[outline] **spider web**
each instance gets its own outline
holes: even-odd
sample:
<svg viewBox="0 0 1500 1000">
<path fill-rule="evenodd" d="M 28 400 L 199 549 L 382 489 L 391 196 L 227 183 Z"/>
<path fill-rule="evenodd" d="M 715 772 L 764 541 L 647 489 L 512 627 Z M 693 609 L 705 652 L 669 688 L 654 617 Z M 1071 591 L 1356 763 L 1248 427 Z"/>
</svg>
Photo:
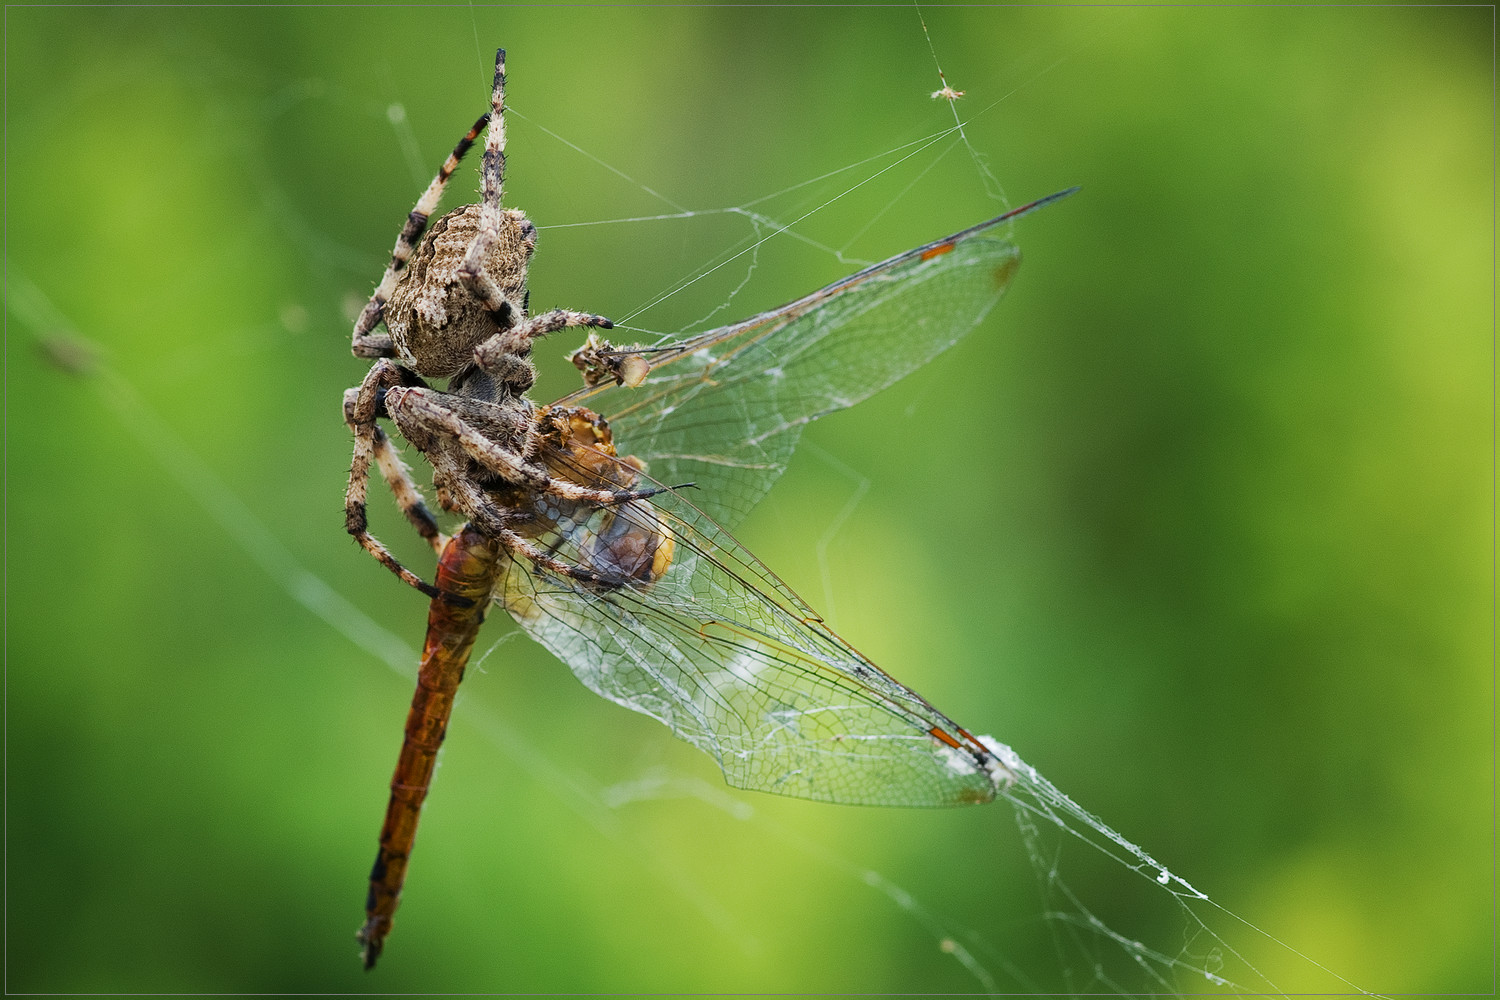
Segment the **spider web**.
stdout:
<svg viewBox="0 0 1500 1000">
<path fill-rule="evenodd" d="M 1010 885 L 1008 891 L 1035 893 L 1034 925 L 1021 933 L 950 912 L 941 900 L 916 898 L 900 868 L 857 861 L 858 853 L 801 831 L 780 808 L 730 792 L 673 763 L 641 767 L 634 777 L 606 784 L 555 758 L 477 698 L 465 698 L 458 715 L 605 837 L 626 844 L 712 926 L 747 951 L 756 947 L 738 919 L 652 836 L 653 820 L 632 818 L 663 803 L 686 803 L 707 827 L 744 826 L 785 845 L 833 878 L 858 887 L 871 902 L 898 911 L 939 956 L 961 968 L 976 992 L 1107 994 L 1281 993 L 1263 969 L 1293 967 L 1333 992 L 1360 992 L 1350 983 L 1234 913 L 1078 804 L 1007 747 L 1007 763 L 1020 779 L 990 811 L 994 853 L 1024 856 L 1032 886 Z M 953 168 L 995 201 L 997 212 L 1010 205 L 993 170 L 964 128 L 995 105 L 952 106 L 954 121 L 812 177 L 725 207 L 688 209 L 545 117 L 531 117 L 523 100 L 513 110 L 512 157 L 535 156 L 542 136 L 596 169 L 603 180 L 627 186 L 661 211 L 538 223 L 545 245 L 570 232 L 656 231 L 665 226 L 718 228 L 721 249 L 705 258 L 696 249 L 675 279 L 650 285 L 618 318 L 618 327 L 647 343 L 661 343 L 753 311 L 764 264 L 774 256 L 820 261 L 818 274 L 835 275 L 871 262 L 856 246 L 894 206 Z M 226 484 L 111 365 L 100 364 L 91 383 L 125 426 L 179 484 L 289 596 L 402 676 L 410 676 L 416 652 L 295 556 L 236 489 Z M 813 462 L 849 481 L 834 512 L 826 512 L 818 536 L 816 576 L 831 616 L 838 588 L 827 554 L 871 488 L 861 474 L 810 441 Z M 267 176 L 259 177 L 267 218 L 280 218 L 303 253 L 335 268 L 366 273 L 370 258 L 318 233 Z M 40 290 L 12 270 L 9 309 L 21 323 L 59 349 L 86 339 Z M 387 125 L 416 183 L 425 183 L 433 156 L 415 137 L 404 104 L 395 100 L 367 119 Z M 1033 936 L 1047 940 L 1051 950 L 1043 964 L 1009 942 Z M 513 633 L 493 642 L 479 665 L 492 665 L 512 648 Z M 1124 900 L 1089 897 L 1076 886 L 1116 886 Z M 1137 923 L 1156 932 L 1166 922 L 1177 931 L 1145 941 L 1128 929 Z M 306 317 L 291 310 L 279 318 L 288 332 L 306 323 Z M 941 39 L 931 42 L 934 77 L 941 77 Z M 913 12 L 913 30 L 928 40 L 927 25 Z M 1004 807 L 1015 820 L 1010 830 L 995 820 Z M 178 358 L 185 371 L 209 361 Z M 947 230 L 913 233 L 912 244 Z M 554 268 L 546 250 L 537 267 Z M 966 725 L 985 727 L 965 714 Z"/>
<path fill-rule="evenodd" d="M 1225 926 L 1291 951 L 1290 947 L 1234 915 L 1069 798 L 1007 746 L 997 746 L 1001 760 L 1017 779 L 1004 793 L 1040 891 L 1042 921 L 1051 928 L 1064 989 L 1072 995 L 1195 995 L 1220 989 L 1228 995 L 1283 995 L 1230 943 L 1237 935 L 1213 929 Z M 493 711 L 467 700 L 457 709 L 460 716 L 606 838 L 629 844 L 680 897 L 740 948 L 754 952 L 756 943 L 703 887 L 674 867 L 672 859 L 621 817 L 640 804 L 683 799 L 777 840 L 843 878 L 858 881 L 905 916 L 972 977 L 978 992 L 989 995 L 1053 994 L 1059 986 L 1047 985 L 981 927 L 966 925 L 916 897 L 887 873 L 858 865 L 834 848 L 778 822 L 730 790 L 664 767 L 652 767 L 630 780 L 603 787 L 547 757 Z M 83 375 L 131 436 L 279 587 L 307 610 L 402 677 L 411 680 L 418 652 L 371 618 L 299 560 L 216 473 L 144 402 L 131 384 L 96 356 L 96 349 L 24 274 L 10 274 L 10 311 L 58 362 Z M 1135 877 L 1135 889 L 1169 898 L 1181 916 L 1183 942 L 1174 949 L 1137 940 L 1110 927 L 1070 888 L 1066 876 L 1075 843 L 1083 845 Z M 490 642 L 474 664 L 477 669 L 520 634 L 512 631 Z"/>
<path fill-rule="evenodd" d="M 754 822 L 832 868 L 863 882 L 933 935 L 938 950 L 966 969 L 982 992 L 1047 993 L 1062 987 L 1069 993 L 1190 994 L 1220 990 L 1236 994 L 1281 993 L 1249 957 L 1213 928 L 1227 924 L 1243 935 L 1263 939 L 1323 972 L 1335 992 L 1364 992 L 1213 902 L 1209 897 L 1072 800 L 1009 748 L 1002 745 L 1002 760 L 1019 778 L 1003 795 L 1013 810 L 1021 845 L 1032 868 L 1061 973 L 1061 984 L 1033 977 L 973 927 L 955 926 L 878 870 L 858 868 L 828 848 L 792 834 L 760 816 L 755 807 L 699 779 L 683 777 L 663 769 L 601 789 L 597 796 L 612 808 L 661 799 L 686 799 L 705 803 L 739 822 Z M 690 209 L 518 111 L 513 115 L 663 206 L 667 212 L 539 226 L 544 231 L 726 219 L 742 221 L 749 232 L 616 319 L 619 342 L 632 333 L 646 346 L 667 345 L 749 310 L 735 306 L 755 278 L 763 250 L 774 241 L 795 241 L 846 268 L 866 267 L 871 261 L 850 255 L 849 246 L 948 157 L 969 161 L 974 179 L 1002 211 L 1012 206 L 984 156 L 972 145 L 954 100 L 948 99 L 954 124 L 842 167 L 740 204 L 710 209 Z M 1152 945 L 1111 928 L 1070 888 L 1066 873 L 1081 845 L 1135 876 L 1136 892 L 1157 893 L 1182 921 L 1181 941 Z M 838 246 L 806 235 L 804 225 L 861 190 L 889 180 L 895 174 L 894 195 Z M 818 562 L 827 604 L 835 604 L 826 550 L 869 486 L 856 473 L 845 505 L 832 517 L 818 540 Z M 712 281 L 708 308 L 664 329 L 640 325 L 641 318 Z M 950 88 L 920 10 L 915 10 L 943 88 Z M 852 470 L 814 444 L 825 464 L 848 476 Z"/>
<path fill-rule="evenodd" d="M 1020 779 L 1005 795 L 1041 889 L 1044 920 L 1052 925 L 1064 979 L 1071 992 L 1183 993 L 1194 983 L 1256 993 L 1276 991 L 1194 911 L 1194 904 L 1211 904 L 1207 897 L 1068 798 L 1006 747 L 1001 758 Z M 955 125 L 799 185 L 724 209 L 687 210 L 642 184 L 640 190 L 667 203 L 671 213 L 540 227 L 544 230 L 732 217 L 748 223 L 752 233 L 628 312 L 616 326 L 653 344 L 668 343 L 729 315 L 754 274 L 763 247 L 776 238 L 793 238 L 846 266 L 869 263 L 798 233 L 797 226 L 851 193 L 914 160 L 930 166 L 960 142 L 1002 207 L 1007 207 L 992 174 L 966 139 L 955 113 Z M 1045 990 L 979 928 L 957 925 L 882 872 L 853 864 L 836 851 L 765 819 L 753 805 L 698 779 L 655 768 L 629 782 L 592 789 L 531 749 L 501 720 L 470 702 L 461 707 L 495 745 L 556 786 L 578 812 L 609 836 L 625 835 L 611 813 L 645 802 L 684 797 L 760 828 L 843 875 L 859 881 L 933 937 L 935 948 L 966 969 L 983 993 Z M 107 367 L 95 371 L 102 397 L 145 447 L 289 595 L 403 676 L 409 676 L 416 653 L 299 562 L 231 489 L 227 488 L 117 374 Z M 1068 886 L 1061 833 L 1095 849 L 1169 895 L 1182 908 L 1186 943 L 1175 950 L 1156 948 L 1109 928 Z M 654 330 L 633 322 L 722 271 L 732 277 L 733 289 L 717 304 L 680 329 Z M 12 310 L 35 331 L 48 331 L 51 348 L 64 351 L 87 342 L 22 275 L 14 275 Z M 734 923 L 692 881 L 676 876 L 670 862 L 658 855 L 657 869 L 708 917 L 731 934 Z M 815 185 L 823 192 L 829 182 L 836 192 L 786 220 L 766 213 L 762 207 Z M 420 160 L 401 104 L 390 104 L 385 115 L 418 177 Z M 541 130 L 626 181 L 631 178 L 540 124 Z M 819 543 L 822 550 L 852 508 L 847 506 L 832 520 Z M 849 496 L 855 504 L 867 488 L 861 483 Z M 488 656 L 513 635 L 491 643 Z M 927 171 L 921 169 L 907 187 L 920 182 Z M 513 117 L 529 123 L 523 111 L 512 110 Z"/>
</svg>

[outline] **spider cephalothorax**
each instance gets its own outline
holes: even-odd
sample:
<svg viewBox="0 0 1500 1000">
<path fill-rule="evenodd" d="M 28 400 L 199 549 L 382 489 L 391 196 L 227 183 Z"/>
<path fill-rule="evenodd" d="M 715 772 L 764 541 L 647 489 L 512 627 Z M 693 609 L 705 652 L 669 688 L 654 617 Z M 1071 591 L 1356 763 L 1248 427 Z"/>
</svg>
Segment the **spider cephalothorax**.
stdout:
<svg viewBox="0 0 1500 1000">
<path fill-rule="evenodd" d="M 536 458 L 542 428 L 527 394 L 536 379 L 530 356 L 533 339 L 567 327 L 612 327 L 603 316 L 559 309 L 528 317 L 527 266 L 536 246 L 536 227 L 518 210 L 503 208 L 505 52 L 498 52 L 491 107 L 460 141 L 407 219 L 379 285 L 353 327 L 353 353 L 377 360 L 360 386 L 345 392 L 344 417 L 356 436 L 346 503 L 346 528 L 364 548 L 405 581 L 433 597 L 439 592 L 402 566 L 367 529 L 366 504 L 369 464 L 373 457 L 408 520 L 438 550 L 444 541 L 435 520 L 376 419 L 387 416 L 432 465 L 439 501 L 536 566 L 581 581 L 613 586 L 659 573 L 665 564 L 654 558 L 624 560 L 619 557 L 637 538 L 608 542 L 614 549 L 577 566 L 545 552 L 520 529 L 528 514 L 517 497 L 548 496 L 560 502 L 598 506 L 632 504 L 662 491 L 633 489 L 639 471 L 620 461 L 618 474 L 598 477 L 590 487 L 563 477 Z M 487 126 L 482 166 L 482 201 L 442 215 L 428 230 L 427 223 L 460 160 Z M 425 378 L 449 378 L 446 392 L 430 388 Z M 375 332 L 382 321 L 389 333 Z"/>
</svg>

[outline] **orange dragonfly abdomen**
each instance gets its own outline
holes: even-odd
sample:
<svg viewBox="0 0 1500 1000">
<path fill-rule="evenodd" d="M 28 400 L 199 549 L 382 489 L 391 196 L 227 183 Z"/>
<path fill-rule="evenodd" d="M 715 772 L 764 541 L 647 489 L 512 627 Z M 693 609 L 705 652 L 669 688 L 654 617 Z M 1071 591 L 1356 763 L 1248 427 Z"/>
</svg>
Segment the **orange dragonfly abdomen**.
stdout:
<svg viewBox="0 0 1500 1000">
<path fill-rule="evenodd" d="M 366 921 L 358 934 L 366 969 L 374 966 L 389 931 L 405 877 L 422 805 L 428 791 L 460 681 L 504 563 L 500 544 L 467 524 L 444 547 L 437 566 L 436 585 L 444 595 L 453 595 L 469 603 L 442 596 L 432 599 L 417 686 L 407 720 L 403 745 L 391 784 L 391 794 L 370 879 Z"/>
</svg>

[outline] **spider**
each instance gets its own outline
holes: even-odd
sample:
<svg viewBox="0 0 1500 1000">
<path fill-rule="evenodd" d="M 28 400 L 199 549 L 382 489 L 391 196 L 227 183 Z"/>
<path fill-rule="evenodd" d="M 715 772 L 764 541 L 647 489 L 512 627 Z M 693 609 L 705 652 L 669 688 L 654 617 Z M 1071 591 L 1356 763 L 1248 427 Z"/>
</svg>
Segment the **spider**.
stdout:
<svg viewBox="0 0 1500 1000">
<path fill-rule="evenodd" d="M 557 308 L 528 318 L 527 266 L 537 246 L 537 228 L 520 210 L 503 208 L 505 50 L 497 53 L 490 111 L 480 117 L 453 150 L 406 220 L 380 282 L 354 325 L 351 348 L 356 357 L 377 359 L 360 385 L 344 392 L 344 417 L 355 438 L 345 505 L 346 529 L 362 547 L 405 582 L 431 597 L 462 603 L 467 599 L 442 593 L 402 565 L 368 529 L 366 507 L 370 463 L 373 458 L 408 521 L 437 552 L 447 540 L 377 419 L 388 417 L 433 466 L 438 500 L 444 509 L 460 512 L 510 553 L 549 571 L 589 583 L 618 586 L 650 569 L 605 558 L 589 568 L 558 560 L 515 529 L 527 520 L 526 505 L 497 503 L 497 497 L 546 497 L 581 505 L 617 505 L 654 496 L 666 489 L 596 489 L 553 475 L 538 456 L 540 441 L 567 423 L 567 416 L 540 412 L 526 396 L 537 376 L 529 356 L 534 339 L 568 327 L 612 328 L 604 316 Z M 481 203 L 459 207 L 426 226 L 453 172 L 485 127 Z M 640 384 L 643 366 L 590 335 L 587 369 L 613 371 L 618 381 Z M 629 464 L 619 463 L 618 485 L 633 486 Z M 447 392 L 431 388 L 426 379 L 449 378 Z"/>
</svg>

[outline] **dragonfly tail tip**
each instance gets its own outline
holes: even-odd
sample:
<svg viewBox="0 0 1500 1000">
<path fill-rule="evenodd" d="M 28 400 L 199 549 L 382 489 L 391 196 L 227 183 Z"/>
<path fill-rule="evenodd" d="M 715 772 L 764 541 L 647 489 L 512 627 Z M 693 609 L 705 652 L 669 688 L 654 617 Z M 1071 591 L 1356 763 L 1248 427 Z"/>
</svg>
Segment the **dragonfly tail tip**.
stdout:
<svg viewBox="0 0 1500 1000">
<path fill-rule="evenodd" d="M 379 926 L 380 917 L 371 916 L 356 934 L 356 940 L 360 944 L 363 967 L 367 972 L 374 968 L 382 951 L 384 937 L 390 926 Z"/>
</svg>

